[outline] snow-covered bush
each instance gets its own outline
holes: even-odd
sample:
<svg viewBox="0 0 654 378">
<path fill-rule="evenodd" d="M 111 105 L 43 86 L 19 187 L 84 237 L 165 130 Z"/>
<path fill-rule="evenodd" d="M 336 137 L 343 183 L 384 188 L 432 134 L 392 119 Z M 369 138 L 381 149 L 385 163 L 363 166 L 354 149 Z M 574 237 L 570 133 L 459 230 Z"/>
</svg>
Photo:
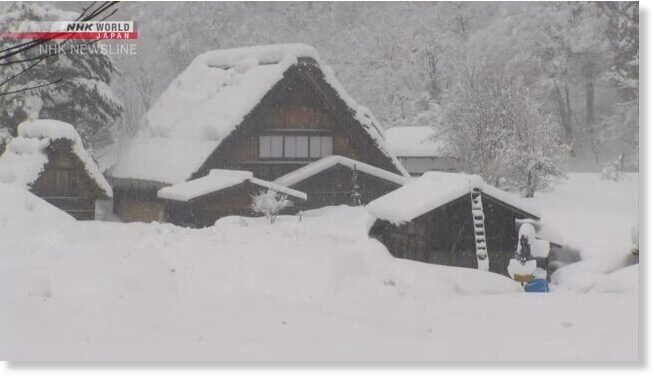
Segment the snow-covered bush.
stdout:
<svg viewBox="0 0 654 378">
<path fill-rule="evenodd" d="M 278 214 L 284 209 L 293 206 L 293 202 L 289 200 L 287 195 L 279 193 L 273 189 L 262 190 L 259 194 L 252 196 L 251 209 L 255 212 L 264 215 L 273 224 Z"/>
<path fill-rule="evenodd" d="M 611 162 L 606 166 L 602 169 L 600 178 L 603 180 L 619 181 L 620 177 L 620 172 L 621 174 L 619 167 L 615 162 Z"/>
<path fill-rule="evenodd" d="M 624 160 L 624 156 L 621 152 L 617 158 L 617 159 L 611 162 L 604 167 L 601 172 L 601 179 L 604 180 L 619 181 L 621 177 L 621 174 L 623 170 Z"/>
</svg>

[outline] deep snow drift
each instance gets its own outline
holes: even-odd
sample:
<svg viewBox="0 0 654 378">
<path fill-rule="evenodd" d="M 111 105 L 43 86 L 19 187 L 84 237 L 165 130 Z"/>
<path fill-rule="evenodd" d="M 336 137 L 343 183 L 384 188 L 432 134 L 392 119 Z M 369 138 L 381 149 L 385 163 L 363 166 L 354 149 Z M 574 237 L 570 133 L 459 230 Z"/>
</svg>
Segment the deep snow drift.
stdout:
<svg viewBox="0 0 654 378">
<path fill-rule="evenodd" d="M 381 244 L 366 237 L 372 219 L 363 208 L 338 207 L 306 212 L 302 217 L 282 216 L 272 225 L 262 218 L 231 217 L 219 220 L 215 226 L 197 231 L 163 224 L 78 222 L 25 191 L 4 185 L 0 191 L 0 357 L 12 360 L 34 359 L 149 360 L 376 360 L 636 360 L 638 351 L 638 309 L 637 288 L 629 285 L 638 267 L 603 275 L 586 293 L 563 289 L 546 295 L 522 293 L 518 285 L 504 276 L 474 270 L 437 266 L 392 258 Z M 569 201 L 569 213 L 576 214 L 583 204 L 565 196 L 578 195 L 572 188 L 537 199 L 555 211 L 554 203 Z M 620 207 L 621 221 L 595 214 L 597 224 L 624 221 L 632 207 Z M 638 196 L 628 181 L 623 196 Z M 574 176 L 567 185 L 576 186 Z M 579 231 L 579 243 L 586 242 Z"/>
<path fill-rule="evenodd" d="M 534 202 L 539 205 L 543 213 L 543 221 L 555 227 L 561 234 L 565 242 L 579 250 L 582 259 L 580 263 L 567 266 L 558 270 L 551 278 L 556 290 L 588 291 L 599 281 L 604 279 L 606 275 L 619 269 L 632 261 L 629 251 L 631 244 L 631 227 L 638 224 L 638 174 L 624 174 L 621 180 L 617 182 L 601 180 L 598 174 L 585 173 L 581 174 L 571 174 L 569 180 L 564 181 L 551 193 L 537 193 Z M 631 277 L 632 281 L 638 280 L 637 269 Z M 637 287 L 637 282 L 633 283 L 630 287 Z"/>
</svg>

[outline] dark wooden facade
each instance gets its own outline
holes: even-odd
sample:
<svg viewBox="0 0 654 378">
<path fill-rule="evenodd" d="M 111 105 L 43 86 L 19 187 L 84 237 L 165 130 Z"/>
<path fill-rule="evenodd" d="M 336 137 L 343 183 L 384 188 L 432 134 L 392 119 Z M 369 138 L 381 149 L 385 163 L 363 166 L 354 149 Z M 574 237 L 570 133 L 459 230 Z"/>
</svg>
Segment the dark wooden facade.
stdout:
<svg viewBox="0 0 654 378">
<path fill-rule="evenodd" d="M 158 190 L 168 185 L 161 183 L 143 180 L 135 180 L 117 179 L 110 179 L 113 189 L 113 200 L 114 213 L 119 216 L 122 221 L 127 222 L 163 222 L 165 217 L 164 203 L 157 196 Z"/>
<path fill-rule="evenodd" d="M 261 216 L 251 209 L 252 197 L 267 189 L 247 181 L 241 184 L 186 201 L 162 200 L 164 204 L 164 216 L 163 220 L 180 226 L 193 227 L 206 227 L 211 226 L 220 218 L 233 215 L 244 216 Z M 304 200 L 289 196 L 288 198 L 292 201 L 294 206 L 284 209 L 280 214 L 287 215 L 296 214 L 304 205 Z"/>
<path fill-rule="evenodd" d="M 348 167 L 341 165 L 335 165 L 289 187 L 300 191 L 306 193 L 308 198 L 306 205 L 307 208 L 316 208 L 344 204 L 353 205 L 357 204 L 353 195 L 355 193 L 354 186 L 355 180 L 358 187 L 356 191 L 359 195 L 360 203 L 365 205 L 373 200 L 394 190 L 402 185 L 359 171 L 356 172 L 356 180 L 353 179 L 354 174 L 353 170 Z"/>
<path fill-rule="evenodd" d="M 473 268 L 477 268 L 470 194 L 468 194 L 447 204 L 435 209 L 401 225 L 395 225 L 379 219 L 370 231 L 370 235 L 381 241 L 395 257 L 443 265 Z M 483 207 L 485 218 L 486 237 L 490 262 L 490 271 L 507 276 L 506 268 L 516 249 L 518 233 L 516 219 L 534 218 L 534 216 L 501 202 L 490 196 L 482 194 Z"/>
<path fill-rule="evenodd" d="M 287 70 L 283 78 L 267 93 L 259 104 L 245 117 L 243 121 L 220 145 L 210 156 L 200 169 L 192 175 L 191 179 L 205 176 L 213 168 L 246 170 L 252 171 L 256 177 L 266 180 L 272 180 L 318 159 L 262 159 L 258 157 L 259 135 L 324 135 L 333 137 L 333 154 L 348 157 L 396 173 L 400 173 L 389 156 L 383 153 L 361 124 L 354 116 L 353 112 L 332 87 L 325 80 L 324 75 L 313 59 L 301 58 L 298 63 Z"/>
<path fill-rule="evenodd" d="M 268 135 L 327 136 L 333 138 L 332 154 L 348 157 L 395 173 L 401 174 L 391 158 L 382 151 L 354 115 L 353 111 L 326 81 L 323 72 L 312 58 L 300 58 L 297 64 L 288 69 L 281 78 L 234 130 L 212 153 L 203 164 L 189 179 L 194 179 L 205 176 L 213 169 L 230 169 L 251 171 L 258 178 L 271 181 L 319 158 L 300 158 L 264 159 L 259 156 L 259 137 Z M 118 183 L 114 188 L 114 212 L 125 221 L 146 221 L 161 220 L 163 204 L 156 196 L 157 191 L 166 184 L 132 179 L 114 181 Z M 335 202 L 325 200 L 318 203 Z"/>
<path fill-rule="evenodd" d="M 37 180 L 33 183 L 30 190 L 35 194 L 55 206 L 65 211 L 79 220 L 93 220 L 95 216 L 95 201 L 101 199 L 108 199 L 107 195 L 89 175 L 82 161 L 72 150 L 72 142 L 67 139 L 56 139 L 45 150 L 48 160 Z"/>
</svg>

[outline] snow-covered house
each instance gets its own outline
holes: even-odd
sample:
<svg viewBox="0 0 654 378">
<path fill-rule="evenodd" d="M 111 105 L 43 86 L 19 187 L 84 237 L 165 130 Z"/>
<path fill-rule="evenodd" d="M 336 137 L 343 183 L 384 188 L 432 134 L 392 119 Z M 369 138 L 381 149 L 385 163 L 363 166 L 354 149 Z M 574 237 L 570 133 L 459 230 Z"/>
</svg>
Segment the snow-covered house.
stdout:
<svg viewBox="0 0 654 378">
<path fill-rule="evenodd" d="M 371 113 L 352 99 L 337 80 L 332 70 L 322 62 L 314 48 L 303 44 L 262 46 L 213 51 L 198 56 L 170 85 L 147 113 L 139 133 L 121 154 L 120 159 L 110 172 L 115 191 L 114 210 L 124 221 L 164 219 L 164 204 L 156 194 L 161 188 L 201 178 L 214 169 L 250 171 L 256 178 L 270 181 L 327 156 L 340 155 L 402 176 L 409 175 L 396 158 L 386 149 L 383 135 Z"/>
<path fill-rule="evenodd" d="M 517 247 L 518 235 L 517 221 L 523 219 L 540 220 L 539 212 L 526 203 L 524 199 L 486 184 L 479 176 L 445 172 L 428 172 L 398 189 L 371 202 L 366 208 L 378 219 L 371 229 L 370 234 L 382 242 L 395 257 L 445 265 L 478 268 L 506 275 L 506 268 Z"/>
<path fill-rule="evenodd" d="M 17 129 L 18 135 L 9 142 L 4 153 L 0 157 L 0 182 L 13 184 L 23 187 L 80 220 L 90 220 L 95 218 L 95 200 L 112 198 L 112 188 L 99 170 L 92 158 L 84 148 L 81 139 L 72 125 L 57 120 L 29 120 L 20 124 Z"/>
<path fill-rule="evenodd" d="M 292 214 L 303 208 L 307 197 L 305 193 L 256 178 L 248 171 L 226 170 L 215 169 L 205 176 L 179 184 L 160 189 L 157 196 L 165 201 L 165 221 L 182 226 L 201 227 L 213 225 L 217 219 L 229 215 L 252 216 L 259 215 L 251 209 L 252 197 L 260 193 L 271 189 L 287 197 L 291 204 L 283 210 L 282 214 Z"/>
<path fill-rule="evenodd" d="M 460 170 L 459 160 L 448 147 L 448 143 L 443 138 L 439 138 L 437 129 L 433 127 L 423 126 L 404 126 L 402 127 L 393 127 L 386 130 L 385 135 L 387 146 L 403 165 L 412 176 L 419 176 L 425 172 L 432 171 L 442 171 L 451 172 Z"/>
</svg>

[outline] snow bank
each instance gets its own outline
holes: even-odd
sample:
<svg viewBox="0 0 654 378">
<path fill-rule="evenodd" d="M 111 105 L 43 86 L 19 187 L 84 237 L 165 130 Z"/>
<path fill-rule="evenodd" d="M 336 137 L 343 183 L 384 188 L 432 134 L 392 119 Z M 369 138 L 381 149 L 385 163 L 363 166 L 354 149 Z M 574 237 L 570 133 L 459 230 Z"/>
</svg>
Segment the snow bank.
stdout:
<svg viewBox="0 0 654 378">
<path fill-rule="evenodd" d="M 638 216 L 639 211 L 638 192 L 638 174 L 625 173 L 618 182 L 601 180 L 598 173 L 570 173 L 567 180 L 563 181 L 549 193 L 537 193 L 532 202 L 543 209 L 542 223 L 556 227 L 568 247 L 580 252 L 581 261 L 558 269 L 552 276 L 553 290 L 588 292 L 597 283 L 606 279 L 607 275 L 637 261 L 630 253 L 632 245 L 631 236 L 631 228 Z"/>
<path fill-rule="evenodd" d="M 47 155 L 43 152 L 49 143 L 48 141 L 37 140 L 19 136 L 12 139 L 8 144 L 5 151 L 0 158 L 0 182 L 15 184 L 23 188 L 27 188 L 38 179 L 44 167 L 48 160 Z"/>
<path fill-rule="evenodd" d="M 637 221 L 639 212 L 638 191 L 638 174 L 625 173 L 619 182 L 601 180 L 598 173 L 570 173 L 567 180 L 563 181 L 550 192 L 542 193 L 538 192 L 530 202 L 542 209 L 541 223 L 552 226 L 558 230 L 567 244 L 581 251 L 581 259 L 586 260 L 611 260 L 628 254 L 631 247 L 631 226 Z"/>
<path fill-rule="evenodd" d="M 213 169 L 207 176 L 172 186 L 163 188 L 159 190 L 158 195 L 161 198 L 179 201 L 189 201 L 192 199 L 238 185 L 249 180 L 252 184 L 305 200 L 307 199 L 306 193 L 295 190 L 260 179 L 254 178 L 253 173 L 248 171 Z"/>
<path fill-rule="evenodd" d="M 393 127 L 386 130 L 384 134 L 387 146 L 396 156 L 403 157 L 450 157 L 454 155 L 448 150 L 448 144 L 443 138 L 439 138 L 438 129 L 434 127 L 422 126 L 406 126 L 402 127 Z"/>
<path fill-rule="evenodd" d="M 419 178 L 411 181 L 402 187 L 371 202 L 366 208 L 376 217 L 397 224 L 408 222 L 419 216 L 470 193 L 471 187 L 479 187 L 483 193 L 524 211 L 538 218 L 539 212 L 522 199 L 516 196 L 486 184 L 479 176 L 456 173 L 432 172 L 427 172 Z"/>
<path fill-rule="evenodd" d="M 3 239 L 7 236 L 12 235 L 12 238 L 6 239 L 16 239 L 16 242 L 26 242 L 34 233 L 39 231 L 56 229 L 74 222 L 74 218 L 68 214 L 55 207 L 24 189 L 12 184 L 4 184 L 0 183 L 0 228 Z M 22 249 L 21 244 L 16 244 L 15 248 Z"/>
<path fill-rule="evenodd" d="M 375 219 L 362 207 L 338 206 L 308 211 L 299 216 L 280 216 L 273 225 L 263 218 L 227 217 L 204 229 L 187 229 L 165 224 L 76 222 L 71 217 L 17 187 L 4 185 L 0 187 L 0 308 L 12 310 L 0 312 L 0 357 L 11 360 L 249 360 L 359 360 L 398 361 L 470 360 L 472 352 L 475 360 L 622 360 L 638 358 L 638 297 L 630 293 L 586 295 L 564 293 L 546 296 L 522 294 L 516 283 L 505 277 L 472 269 L 446 267 L 393 258 L 380 243 L 366 236 Z M 548 338 L 524 338 L 536 328 Z M 497 340 L 522 347 L 497 349 Z M 28 223 L 42 218 L 44 227 L 35 229 Z M 19 198 L 30 198 L 34 206 L 21 206 Z M 548 350 L 534 357 L 533 350 Z M 14 219 L 25 219 L 21 226 Z"/>
<path fill-rule="evenodd" d="M 11 183 L 28 188 L 38 179 L 48 160 L 46 149 L 52 142 L 58 139 L 66 139 L 71 141 L 72 151 L 82 162 L 88 174 L 108 197 L 112 197 L 112 188 L 98 168 L 92 158 L 84 148 L 80 137 L 72 125 L 56 120 L 40 119 L 42 120 L 29 120 L 18 125 L 18 136 L 10 141 L 5 152 L 0 158 L 0 182 Z"/>
<path fill-rule="evenodd" d="M 628 254 L 611 257 L 595 258 L 589 258 L 585 260 L 561 267 L 552 274 L 551 280 L 554 285 L 556 290 L 568 290 L 580 292 L 587 292 L 596 284 L 606 278 L 606 276 L 627 266 L 633 263 Z"/>
<path fill-rule="evenodd" d="M 369 175 L 383 179 L 387 181 L 395 183 L 399 185 L 404 185 L 410 178 L 402 176 L 371 165 L 338 155 L 331 155 L 306 165 L 283 176 L 275 180 L 275 183 L 284 186 L 292 186 L 327 169 L 337 165 L 341 165 L 350 169 L 355 169 Z"/>
<path fill-rule="evenodd" d="M 383 138 L 371 115 L 349 97 L 332 72 L 319 58 L 315 48 L 302 44 L 288 44 L 250 47 L 211 51 L 196 57 L 186 70 L 179 75 L 162 94 L 145 116 L 141 129 L 112 171 L 112 175 L 121 178 L 135 178 L 175 184 L 186 181 L 233 130 L 237 127 L 273 86 L 283 78 L 285 72 L 303 56 L 314 59 L 324 74 L 325 78 L 352 110 L 359 121 L 382 150 L 386 152 Z M 391 154 L 387 154 L 403 173 L 403 167 Z"/>
<path fill-rule="evenodd" d="M 635 264 L 618 270 L 599 279 L 589 291 L 593 293 L 638 293 L 639 264 Z"/>
</svg>

